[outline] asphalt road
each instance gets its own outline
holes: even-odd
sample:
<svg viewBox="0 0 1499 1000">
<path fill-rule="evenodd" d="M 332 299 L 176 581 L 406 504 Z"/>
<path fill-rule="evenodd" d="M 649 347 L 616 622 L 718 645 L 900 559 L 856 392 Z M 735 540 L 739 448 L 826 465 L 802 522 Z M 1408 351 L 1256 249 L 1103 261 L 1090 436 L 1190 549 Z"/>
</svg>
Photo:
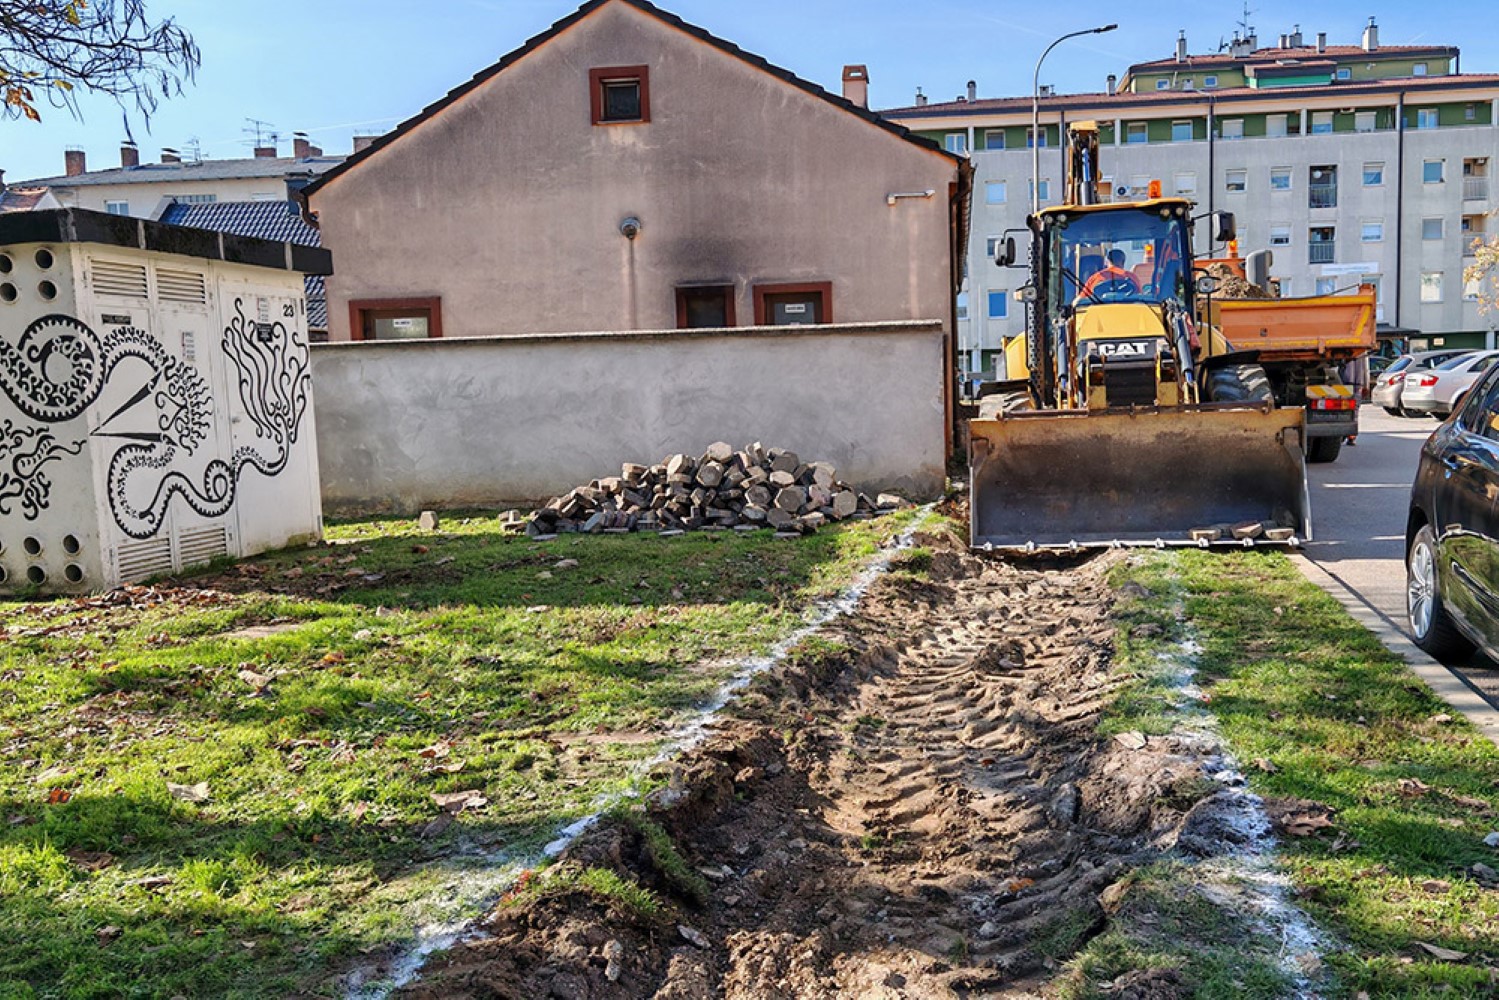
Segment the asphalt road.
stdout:
<svg viewBox="0 0 1499 1000">
<path fill-rule="evenodd" d="M 1336 463 L 1308 465 L 1314 539 L 1304 551 L 1311 560 L 1350 589 L 1400 632 L 1409 635 L 1405 606 L 1404 534 L 1410 492 L 1422 444 L 1438 424 L 1433 419 L 1391 417 L 1378 407 L 1366 406 L 1360 412 L 1361 432 L 1354 447 L 1345 446 Z M 1492 703 L 1499 705 L 1499 668 L 1480 656 L 1465 664 L 1451 664 Z"/>
</svg>

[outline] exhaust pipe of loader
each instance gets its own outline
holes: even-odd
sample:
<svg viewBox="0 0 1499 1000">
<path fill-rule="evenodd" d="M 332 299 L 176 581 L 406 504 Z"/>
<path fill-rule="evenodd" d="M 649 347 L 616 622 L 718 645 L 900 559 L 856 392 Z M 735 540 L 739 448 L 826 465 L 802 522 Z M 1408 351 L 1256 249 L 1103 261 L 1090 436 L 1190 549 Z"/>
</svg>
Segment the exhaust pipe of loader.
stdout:
<svg viewBox="0 0 1499 1000">
<path fill-rule="evenodd" d="M 1169 409 L 1102 412 L 1070 411 L 1021 411 L 969 422 L 970 537 L 973 548 L 1011 552 L 1140 546 L 1295 545 L 1312 537 L 1303 445 L 1305 414 L 1300 408 L 1262 409 L 1206 404 Z"/>
</svg>

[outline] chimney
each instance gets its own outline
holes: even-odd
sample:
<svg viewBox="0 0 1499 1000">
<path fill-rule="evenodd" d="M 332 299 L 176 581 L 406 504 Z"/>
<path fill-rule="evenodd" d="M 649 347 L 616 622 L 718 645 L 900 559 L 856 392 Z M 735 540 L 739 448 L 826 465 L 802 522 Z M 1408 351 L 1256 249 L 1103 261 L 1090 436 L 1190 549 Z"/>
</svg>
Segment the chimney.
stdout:
<svg viewBox="0 0 1499 1000">
<path fill-rule="evenodd" d="M 128 140 L 123 142 L 120 148 L 120 163 L 122 168 L 133 168 L 139 166 L 139 152 L 138 148 L 134 142 Z"/>
<path fill-rule="evenodd" d="M 976 81 L 970 80 L 967 84 L 967 99 L 970 103 L 976 101 L 977 97 L 977 86 Z"/>
<path fill-rule="evenodd" d="M 1187 41 L 1184 30 L 1180 30 L 1176 45 L 1176 62 L 1183 63 L 1187 61 L 1188 55 Z"/>
<path fill-rule="evenodd" d="M 1294 48 L 1298 48 L 1303 46 L 1303 38 L 1299 24 L 1293 26 L 1293 31 L 1290 37 L 1290 45 Z"/>
<path fill-rule="evenodd" d="M 5 171 L 2 169 L 0 169 L 0 193 L 3 193 L 6 189 L 4 181 L 4 175 Z"/>
<path fill-rule="evenodd" d="M 354 152 L 358 152 L 363 149 L 368 149 L 375 144 L 375 140 L 381 137 L 374 135 L 356 135 L 354 138 Z"/>
<path fill-rule="evenodd" d="M 927 106 L 929 100 L 927 96 L 923 94 L 922 90 L 918 86 L 915 96 L 915 105 L 919 107 Z"/>
<path fill-rule="evenodd" d="M 1375 17 L 1370 15 L 1368 24 L 1363 33 L 1362 44 L 1363 51 L 1372 52 L 1378 50 L 1378 30 Z"/>
<path fill-rule="evenodd" d="M 1117 76 L 1114 74 L 1108 74 L 1106 82 L 1106 93 L 1112 96 L 1116 93 L 1117 85 Z"/>
<path fill-rule="evenodd" d="M 302 132 L 293 132 L 293 156 L 298 159 L 305 159 L 312 155 L 311 151 L 312 147 L 306 133 Z"/>
<path fill-rule="evenodd" d="M 180 152 L 175 148 L 163 147 L 161 154 L 161 164 L 179 164 L 182 162 Z"/>
<path fill-rule="evenodd" d="M 1284 33 L 1279 36 L 1278 47 L 1283 50 L 1289 48 L 1289 35 Z"/>
<path fill-rule="evenodd" d="M 83 149 L 75 147 L 70 147 L 65 150 L 65 176 L 74 177 L 84 174 L 86 170 L 86 155 Z"/>
<path fill-rule="evenodd" d="M 253 152 L 255 158 L 277 158 L 277 148 L 274 146 L 255 146 Z"/>
<path fill-rule="evenodd" d="M 1316 36 L 1316 51 L 1320 54 L 1326 53 L 1327 41 L 1327 32 L 1318 32 Z"/>
<path fill-rule="evenodd" d="M 1258 48 L 1258 39 L 1255 27 L 1249 26 L 1245 41 L 1250 52 L 1252 52 Z"/>
<path fill-rule="evenodd" d="M 842 96 L 851 103 L 861 108 L 868 108 L 869 73 L 866 66 L 861 64 L 848 64 L 843 67 L 842 74 Z"/>
</svg>

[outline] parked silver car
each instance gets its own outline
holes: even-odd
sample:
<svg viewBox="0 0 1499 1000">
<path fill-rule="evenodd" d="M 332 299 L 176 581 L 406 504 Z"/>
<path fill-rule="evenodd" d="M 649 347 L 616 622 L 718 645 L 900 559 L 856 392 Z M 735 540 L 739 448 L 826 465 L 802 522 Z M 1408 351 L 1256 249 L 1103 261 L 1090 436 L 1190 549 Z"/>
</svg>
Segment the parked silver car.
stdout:
<svg viewBox="0 0 1499 1000">
<path fill-rule="evenodd" d="M 1376 379 L 1371 394 L 1371 403 L 1382 407 L 1392 415 L 1414 415 L 1405 411 L 1401 401 L 1402 393 L 1407 375 L 1414 372 L 1425 372 L 1449 360 L 1472 352 L 1472 349 L 1450 349 L 1421 352 L 1403 355 L 1392 364 Z"/>
<path fill-rule="evenodd" d="M 1411 413 L 1424 414 L 1443 419 L 1452 412 L 1457 402 L 1489 368 L 1499 361 L 1499 350 L 1485 350 L 1463 355 L 1445 362 L 1430 371 L 1408 374 L 1404 381 L 1400 401 L 1401 408 Z"/>
</svg>

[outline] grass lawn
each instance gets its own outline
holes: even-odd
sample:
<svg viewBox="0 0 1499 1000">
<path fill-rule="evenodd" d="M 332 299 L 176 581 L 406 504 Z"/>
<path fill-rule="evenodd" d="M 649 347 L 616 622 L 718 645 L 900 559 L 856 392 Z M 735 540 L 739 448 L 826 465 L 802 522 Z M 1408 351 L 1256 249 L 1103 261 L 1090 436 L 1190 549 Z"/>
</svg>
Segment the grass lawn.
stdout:
<svg viewBox="0 0 1499 1000">
<path fill-rule="evenodd" d="M 798 541 L 774 541 L 767 533 L 562 538 L 545 544 L 503 535 L 489 516 L 448 520 L 437 533 L 420 533 L 410 521 L 370 521 L 329 527 L 327 546 L 283 552 L 178 580 L 92 599 L 0 604 L 0 997 L 263 996 L 339 993 L 338 970 L 408 935 L 415 921 L 445 914 L 475 870 L 533 852 L 564 823 L 593 811 L 601 796 L 628 788 L 671 724 L 716 690 L 741 656 L 762 651 L 797 625 L 809 601 L 839 589 L 912 514 L 837 527 Z"/>
<path fill-rule="evenodd" d="M 1119 569 L 1117 583 L 1143 586 L 1125 607 L 1120 653 L 1126 666 L 1140 667 L 1187 630 L 1202 644 L 1197 677 L 1227 743 L 1272 810 L 1289 808 L 1296 817 L 1323 817 L 1281 836 L 1281 863 L 1296 887 L 1297 903 L 1337 940 L 1324 956 L 1337 997 L 1494 997 L 1499 983 L 1499 851 L 1484 845 L 1484 837 L 1499 827 L 1499 749 L 1438 700 L 1411 672 L 1281 555 L 1255 552 L 1216 554 L 1188 551 L 1133 560 Z M 1119 703 L 1109 729 L 1166 732 L 1171 728 L 1170 694 L 1146 679 Z M 1123 947 L 1113 934 L 1086 950 L 1081 964 L 1095 963 L 1094 984 L 1113 974 L 1106 951 Z M 1153 962 L 1187 969 L 1204 982 L 1203 960 L 1223 955 L 1182 951 L 1151 956 Z M 1202 996 L 1260 995 L 1207 989 Z"/>
</svg>

